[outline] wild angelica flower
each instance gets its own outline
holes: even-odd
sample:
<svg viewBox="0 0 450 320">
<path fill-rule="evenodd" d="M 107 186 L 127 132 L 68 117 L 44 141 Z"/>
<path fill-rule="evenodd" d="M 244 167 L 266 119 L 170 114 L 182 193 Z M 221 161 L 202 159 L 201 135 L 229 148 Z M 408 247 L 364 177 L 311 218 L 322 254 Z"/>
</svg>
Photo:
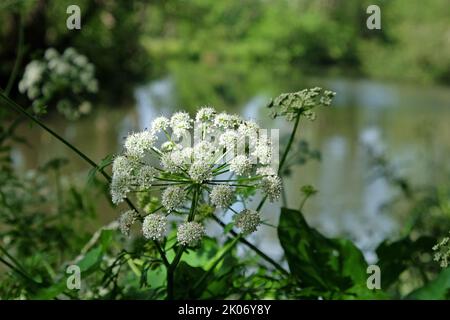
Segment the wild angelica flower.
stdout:
<svg viewBox="0 0 450 320">
<path fill-rule="evenodd" d="M 252 167 L 252 165 L 249 159 L 249 158 L 244 155 L 237 155 L 237 156 L 233 158 L 230 162 L 230 171 L 234 172 L 237 175 L 241 176 L 249 173 Z"/>
<path fill-rule="evenodd" d="M 187 246 L 195 246 L 199 244 L 205 234 L 205 230 L 202 224 L 195 222 L 187 222 L 182 224 L 178 227 L 177 234 L 177 241 L 181 244 Z"/>
<path fill-rule="evenodd" d="M 212 177 L 211 167 L 206 163 L 200 160 L 199 161 L 195 161 L 191 166 L 188 173 L 189 173 L 189 177 L 195 182 L 203 182 L 203 181 L 211 179 Z"/>
<path fill-rule="evenodd" d="M 150 188 L 153 182 L 155 177 L 157 174 L 157 170 L 151 166 L 149 165 L 143 165 L 139 170 L 138 178 L 137 182 L 141 188 L 146 189 Z"/>
<path fill-rule="evenodd" d="M 131 192 L 132 186 L 132 181 L 130 177 L 130 176 L 125 175 L 115 174 L 112 178 L 110 186 L 110 191 L 113 203 L 116 204 L 120 203 L 127 197 L 127 193 Z"/>
<path fill-rule="evenodd" d="M 199 161 L 204 161 L 208 163 L 210 166 L 210 163 L 213 158 L 215 153 L 215 149 L 213 145 L 210 142 L 206 141 L 200 141 L 192 148 L 185 148 L 185 150 L 190 150 L 192 151 L 191 155 L 194 160 Z"/>
<path fill-rule="evenodd" d="M 182 205 L 186 198 L 186 192 L 182 187 L 176 186 L 169 186 L 162 194 L 162 200 L 161 202 L 165 209 L 169 212 L 170 212 L 178 208 Z"/>
<path fill-rule="evenodd" d="M 441 241 L 434 246 L 433 245 L 432 251 L 436 251 L 434 255 L 434 261 L 439 262 L 441 267 L 443 268 L 447 268 L 449 264 L 450 252 L 450 238 L 448 237 L 444 237 Z"/>
<path fill-rule="evenodd" d="M 257 143 L 252 155 L 253 156 L 258 159 L 261 164 L 266 165 L 270 164 L 272 159 L 272 149 L 271 144 L 269 140 L 265 138 L 266 139 L 259 140 Z"/>
<path fill-rule="evenodd" d="M 259 129 L 260 129 L 259 125 L 255 122 L 251 120 L 247 120 L 249 121 L 245 121 L 239 125 L 238 130 L 239 135 L 244 136 L 252 137 L 256 137 L 257 134 Z"/>
<path fill-rule="evenodd" d="M 224 112 L 218 114 L 212 107 L 206 107 L 199 110 L 193 121 L 187 112 L 177 112 L 169 118 L 159 117 L 153 121 L 149 130 L 130 134 L 125 141 L 125 153 L 114 158 L 111 188 L 111 195 L 114 203 L 120 203 L 131 193 L 139 195 L 161 193 L 160 199 L 155 201 L 155 207 L 142 209 L 151 213 L 148 219 L 156 219 L 158 213 L 166 217 L 175 211 L 178 216 L 185 215 L 185 220 L 208 219 L 207 215 L 202 217 L 199 208 L 206 207 L 227 208 L 232 205 L 235 198 L 236 187 L 240 190 L 247 188 L 251 190 L 259 189 L 266 193 L 270 200 L 278 199 L 281 188 L 281 182 L 275 170 L 269 167 L 272 157 L 271 143 L 265 135 L 259 134 L 259 127 L 255 122 L 242 119 L 236 115 L 231 115 Z M 187 222 L 178 229 L 178 239 L 181 244 L 192 245 L 204 234 L 203 226 L 193 222 Z M 157 134 L 164 129 L 163 141 L 158 141 Z M 145 228 L 146 238 L 150 233 L 150 221 Z M 256 149 L 246 145 L 251 142 L 256 144 Z M 188 134 L 196 132 L 192 142 Z M 255 155 L 259 159 L 259 163 L 252 163 Z M 172 136 L 180 139 L 182 135 L 182 141 L 172 140 Z M 235 151 L 243 151 L 246 153 L 235 155 Z M 251 228 L 245 225 L 244 229 L 247 233 Z M 256 217 L 250 213 L 243 217 Z M 247 154 L 255 150 L 254 154 Z"/>
<path fill-rule="evenodd" d="M 239 138 L 239 135 L 237 131 L 233 130 L 226 130 L 219 138 L 219 145 L 221 145 L 223 147 L 227 147 L 231 148 L 235 146 Z"/>
<path fill-rule="evenodd" d="M 143 157 L 145 152 L 151 150 L 156 139 L 155 135 L 149 131 L 145 130 L 140 132 L 134 133 L 128 136 L 125 141 L 125 146 L 127 154 L 133 157 L 139 158 Z"/>
<path fill-rule="evenodd" d="M 214 124 L 217 128 L 226 129 L 233 129 L 237 126 L 238 126 L 241 121 L 241 119 L 236 115 L 231 115 L 224 112 L 223 112 L 219 114 L 214 118 Z"/>
<path fill-rule="evenodd" d="M 154 213 L 155 214 L 150 214 L 145 217 L 143 222 L 142 229 L 143 234 L 146 239 L 159 241 L 163 239 L 167 231 L 167 218 L 164 214 Z"/>
<path fill-rule="evenodd" d="M 210 195 L 211 201 L 211 203 L 220 208 L 226 208 L 231 205 L 234 199 L 234 191 L 232 187 L 227 185 L 217 185 L 212 188 Z"/>
<path fill-rule="evenodd" d="M 196 118 L 195 117 L 196 122 L 205 122 L 212 121 L 214 118 L 216 114 L 216 112 L 214 108 L 210 107 L 203 107 L 197 111 Z"/>
<path fill-rule="evenodd" d="M 261 186 L 264 192 L 269 198 L 270 201 L 272 202 L 278 199 L 279 198 L 281 193 L 282 187 L 281 179 L 277 176 L 267 176 L 261 179 Z"/>
<path fill-rule="evenodd" d="M 124 156 L 116 156 L 113 161 L 112 168 L 114 174 L 119 175 L 125 175 L 129 173 L 134 168 L 134 164 L 128 157 Z"/>
<path fill-rule="evenodd" d="M 235 226 L 240 229 L 240 232 L 245 235 L 247 235 L 256 231 L 261 222 L 260 214 L 256 211 L 254 210 L 244 209 L 244 210 L 234 216 L 234 218 Z"/>
<path fill-rule="evenodd" d="M 129 236 L 132 225 L 136 222 L 138 215 L 138 213 L 134 210 L 130 210 L 123 212 L 119 219 L 119 227 L 122 234 L 126 236 Z"/>
<path fill-rule="evenodd" d="M 290 121 L 295 119 L 299 115 L 304 115 L 308 118 L 313 120 L 315 117 L 314 111 L 310 111 L 317 106 L 329 106 L 336 93 L 328 90 L 322 90 L 322 88 L 316 87 L 315 88 L 307 89 L 292 93 L 283 93 L 276 98 L 269 104 L 269 108 L 273 108 L 272 115 L 273 117 L 284 116 Z"/>
<path fill-rule="evenodd" d="M 177 112 L 171 117 L 170 121 L 170 125 L 173 131 L 174 136 L 178 138 L 182 136 L 183 134 L 187 133 L 190 128 L 191 130 L 191 124 L 192 120 L 187 112 Z"/>
<path fill-rule="evenodd" d="M 167 118 L 163 116 L 161 116 L 154 119 L 151 125 L 151 131 L 155 134 L 163 130 L 167 130 L 170 124 L 170 120 Z"/>
</svg>

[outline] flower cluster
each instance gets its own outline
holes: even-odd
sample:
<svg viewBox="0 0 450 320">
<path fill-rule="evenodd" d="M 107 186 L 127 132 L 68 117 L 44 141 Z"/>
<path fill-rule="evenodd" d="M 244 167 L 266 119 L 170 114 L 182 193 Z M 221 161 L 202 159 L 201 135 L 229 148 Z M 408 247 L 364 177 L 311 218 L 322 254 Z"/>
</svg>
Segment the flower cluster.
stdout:
<svg viewBox="0 0 450 320">
<path fill-rule="evenodd" d="M 44 59 L 38 60 L 33 60 L 26 66 L 24 74 L 19 84 L 19 92 L 27 94 L 28 98 L 33 101 L 32 105 L 35 112 L 40 113 L 45 112 L 46 105 L 52 102 L 56 104 L 58 111 L 69 119 L 75 119 L 90 112 L 91 108 L 91 104 L 87 101 L 87 95 L 98 92 L 98 83 L 94 75 L 95 69 L 93 64 L 89 62 L 86 56 L 79 54 L 74 48 L 67 48 L 61 55 L 54 48 L 50 48 L 45 51 Z"/>
<path fill-rule="evenodd" d="M 113 203 L 118 204 L 131 195 L 143 193 L 155 193 L 160 195 L 159 205 L 144 218 L 142 231 L 145 238 L 159 241 L 168 233 L 168 217 L 172 215 L 178 219 L 182 215 L 184 222 L 177 227 L 177 239 L 180 244 L 186 246 L 196 246 L 206 234 L 198 208 L 205 206 L 233 211 L 232 206 L 238 192 L 246 189 L 250 191 L 259 190 L 272 201 L 278 200 L 281 192 L 281 181 L 272 165 L 272 142 L 264 135 L 259 133 L 259 126 L 253 121 L 245 120 L 238 116 L 223 112 L 219 113 L 211 107 L 202 107 L 193 119 L 187 112 L 176 112 L 169 118 L 161 116 L 155 119 L 146 130 L 129 134 L 124 141 L 124 153 L 115 157 L 112 168 L 113 174 L 110 188 Z M 235 214 L 235 226 L 245 235 L 255 231 L 260 223 L 259 212 L 247 209 Z M 123 219 L 127 227 L 130 219 Z"/>
<path fill-rule="evenodd" d="M 315 120 L 316 115 L 313 110 L 318 105 L 327 106 L 331 104 L 332 100 L 336 93 L 328 90 L 324 90 L 319 87 L 314 87 L 316 88 L 306 89 L 292 93 L 284 93 L 273 99 L 269 105 L 269 108 L 273 108 L 272 115 L 274 118 L 280 116 L 286 116 L 287 120 L 292 121 L 299 115 L 303 115 L 310 120 Z"/>
<path fill-rule="evenodd" d="M 435 251 L 434 258 L 435 261 L 439 262 L 441 267 L 444 268 L 448 267 L 449 263 L 450 253 L 450 238 L 448 237 L 444 237 L 441 241 L 434 246 L 432 247 L 433 251 Z"/>
</svg>

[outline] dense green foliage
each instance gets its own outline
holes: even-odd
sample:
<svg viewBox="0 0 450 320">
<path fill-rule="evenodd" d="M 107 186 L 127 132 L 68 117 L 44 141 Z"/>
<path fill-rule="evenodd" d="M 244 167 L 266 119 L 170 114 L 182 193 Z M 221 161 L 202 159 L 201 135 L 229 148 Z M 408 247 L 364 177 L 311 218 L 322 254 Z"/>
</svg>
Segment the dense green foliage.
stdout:
<svg viewBox="0 0 450 320">
<path fill-rule="evenodd" d="M 0 80 L 6 81 L 15 59 L 20 23 L 19 9 L 22 8 L 26 63 L 49 46 L 61 50 L 70 45 L 91 59 L 97 69 L 100 82 L 108 91 L 110 96 L 126 96 L 133 84 L 142 79 L 158 77 L 170 73 L 176 78 L 180 93 L 188 105 L 198 105 L 207 101 L 214 104 L 225 102 L 229 105 L 235 105 L 239 97 L 269 86 L 275 94 L 284 88 L 283 78 L 292 76 L 292 69 L 301 75 L 333 74 L 348 75 L 363 75 L 380 79 L 392 79 L 425 82 L 450 83 L 450 56 L 448 4 L 446 0 L 434 0 L 429 3 L 405 1 L 312 0 L 278 1 L 272 2 L 257 0 L 216 2 L 203 0 L 185 1 L 106 1 L 100 6 L 94 1 L 68 1 L 37 0 L 25 1 L 19 5 L 7 2 L 1 5 L 0 18 L 6 26 L 0 32 L 0 42 L 9 44 L 0 48 Z M 70 4 L 77 4 L 83 9 L 82 31 L 72 32 L 65 27 L 66 7 Z M 371 4 L 377 4 L 381 7 L 382 30 L 368 30 L 366 26 L 366 7 Z M 239 87 L 231 86 L 229 82 L 240 83 Z M 191 86 L 193 81 L 203 86 Z M 279 86 L 272 87 L 275 79 Z"/>
</svg>

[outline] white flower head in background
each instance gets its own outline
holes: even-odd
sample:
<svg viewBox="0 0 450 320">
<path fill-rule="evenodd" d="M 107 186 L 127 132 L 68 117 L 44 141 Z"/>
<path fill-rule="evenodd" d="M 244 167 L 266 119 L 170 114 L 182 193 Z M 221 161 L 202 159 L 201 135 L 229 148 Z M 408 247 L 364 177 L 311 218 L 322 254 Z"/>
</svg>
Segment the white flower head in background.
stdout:
<svg viewBox="0 0 450 320">
<path fill-rule="evenodd" d="M 26 94 L 29 99 L 33 101 L 32 104 L 35 114 L 44 113 L 47 105 L 55 104 L 59 112 L 69 119 L 77 119 L 82 115 L 90 112 L 92 108 L 89 99 L 91 95 L 97 93 L 98 89 L 98 82 L 95 76 L 95 68 L 93 64 L 89 62 L 87 57 L 79 53 L 73 48 L 69 47 L 61 54 L 51 47 L 45 51 L 43 59 L 31 61 L 26 67 L 22 78 L 19 83 L 18 87 L 20 92 Z"/>
</svg>

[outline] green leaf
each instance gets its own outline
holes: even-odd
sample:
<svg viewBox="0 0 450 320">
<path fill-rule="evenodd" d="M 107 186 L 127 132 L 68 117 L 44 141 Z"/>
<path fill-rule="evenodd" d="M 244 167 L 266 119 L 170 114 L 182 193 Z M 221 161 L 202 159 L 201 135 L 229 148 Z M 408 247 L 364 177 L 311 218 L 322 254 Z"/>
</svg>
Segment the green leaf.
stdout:
<svg viewBox="0 0 450 320">
<path fill-rule="evenodd" d="M 343 239 L 330 239 L 324 236 L 314 229 L 309 226 L 300 212 L 286 208 L 282 208 L 278 230 L 279 239 L 285 253 L 291 272 L 300 282 L 303 288 L 310 287 L 325 292 L 333 294 L 346 292 L 351 293 L 351 288 L 362 288 L 366 287 L 367 274 L 366 273 L 367 265 L 362 254 L 356 246 L 350 241 Z"/>
<path fill-rule="evenodd" d="M 96 271 L 102 262 L 103 256 L 108 249 L 113 239 L 113 231 L 105 229 L 104 231 L 103 229 L 99 238 L 99 245 L 88 251 L 85 255 L 77 264 L 80 269 L 81 273 L 81 277 L 82 281 L 87 276 L 92 273 Z M 67 289 L 67 279 L 68 275 L 64 273 L 64 276 L 60 280 L 53 284 L 48 287 L 40 289 L 33 297 L 35 299 L 51 299 L 56 297 L 62 293 Z"/>
<path fill-rule="evenodd" d="M 450 298 L 450 268 L 447 268 L 440 273 L 434 280 L 429 282 L 424 286 L 416 290 L 409 294 L 406 298 L 409 299 L 434 300 L 441 300 Z"/>
<path fill-rule="evenodd" d="M 423 252 L 429 252 L 431 247 L 433 246 L 436 241 L 435 238 L 423 236 L 414 241 L 407 237 L 401 239 L 393 242 L 386 241 L 382 242 L 376 250 L 377 255 L 379 260 L 377 264 L 382 271 L 381 284 L 383 288 L 387 288 L 397 281 L 401 273 L 411 266 L 417 267 L 418 259 L 414 259 L 414 255 Z"/>
<path fill-rule="evenodd" d="M 225 226 L 223 230 L 224 234 L 228 234 L 233 228 L 234 226 L 234 222 L 231 222 L 229 223 Z"/>
<path fill-rule="evenodd" d="M 95 177 L 96 174 L 101 171 L 107 167 L 112 164 L 114 157 L 113 155 L 109 155 L 107 156 L 101 160 L 97 167 L 91 169 L 88 174 L 88 185 L 92 185 L 94 181 Z"/>
<path fill-rule="evenodd" d="M 176 270 L 174 278 L 174 282 L 175 286 L 174 291 L 176 299 L 194 299 L 198 298 L 200 293 L 203 291 L 207 284 L 208 283 L 203 283 L 201 287 L 196 288 L 195 292 L 193 292 L 193 285 L 197 283 L 201 279 L 206 271 L 199 267 L 193 267 L 189 265 L 185 262 L 181 261 Z"/>
</svg>

